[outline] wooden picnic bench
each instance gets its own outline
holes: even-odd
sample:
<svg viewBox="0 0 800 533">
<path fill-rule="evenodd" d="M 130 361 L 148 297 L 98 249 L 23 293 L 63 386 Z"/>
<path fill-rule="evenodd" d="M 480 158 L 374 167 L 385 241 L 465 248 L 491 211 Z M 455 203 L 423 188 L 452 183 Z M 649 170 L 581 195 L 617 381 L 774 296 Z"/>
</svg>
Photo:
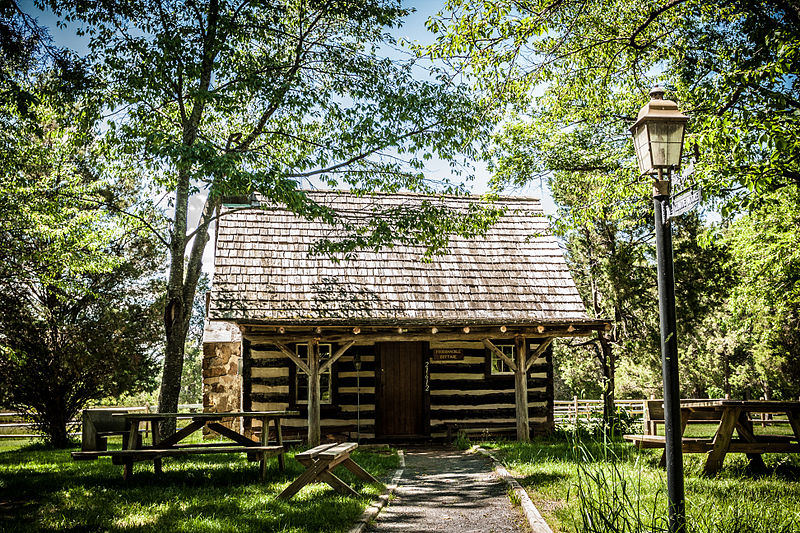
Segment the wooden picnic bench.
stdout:
<svg viewBox="0 0 800 533">
<path fill-rule="evenodd" d="M 644 435 L 658 435 L 658 426 L 665 424 L 665 416 L 663 399 L 651 399 L 644 401 L 644 406 L 643 427 Z M 719 424 L 719 414 L 714 412 L 704 413 L 698 412 L 686 423 L 693 424 Z M 682 399 L 681 404 L 697 400 Z"/>
<path fill-rule="evenodd" d="M 745 453 L 750 460 L 751 466 L 764 467 L 762 453 L 800 453 L 800 402 L 721 400 L 693 400 L 681 402 L 681 435 L 683 435 L 688 423 L 694 419 L 718 421 L 718 425 L 714 436 L 709 438 L 682 438 L 682 452 L 687 453 L 706 453 L 707 457 L 703 472 L 708 475 L 716 473 L 721 467 L 727 453 Z M 794 435 L 767 435 L 755 434 L 750 413 L 786 414 Z M 624 438 L 640 448 L 665 448 L 665 437 L 657 435 L 625 435 Z M 734 429 L 738 434 L 738 439 L 732 439 Z M 662 467 L 665 461 L 662 453 Z"/>
<path fill-rule="evenodd" d="M 97 423 L 85 426 L 83 441 L 89 446 L 71 454 L 74 460 L 94 460 L 104 456 L 111 457 L 112 463 L 124 466 L 123 476 L 127 481 L 132 475 L 134 462 L 152 461 L 155 473 L 160 474 L 162 469 L 161 459 L 165 457 L 175 457 L 200 454 L 245 453 L 250 461 L 260 461 L 260 480 L 266 477 L 266 458 L 277 455 L 280 469 L 284 469 L 284 448 L 280 421 L 283 417 L 299 415 L 298 411 L 264 411 L 258 412 L 204 413 L 133 413 L 117 412 L 111 414 L 111 419 L 123 423 L 123 450 L 106 450 L 105 446 L 91 445 L 98 440 L 91 437 L 92 433 L 99 435 L 106 433 L 119 434 L 118 427 L 113 432 L 103 431 L 107 428 L 101 426 L 99 432 Z M 222 419 L 231 417 L 254 418 L 262 421 L 261 439 L 257 441 L 220 423 Z M 180 442 L 204 427 L 230 440 L 230 442 L 190 443 Z M 160 436 L 159 423 L 169 418 L 190 420 L 189 424 L 166 438 Z M 150 422 L 152 427 L 152 444 L 143 447 L 140 430 L 141 424 Z M 269 423 L 274 423 L 276 442 L 273 446 L 269 442 Z"/>
<path fill-rule="evenodd" d="M 319 482 L 324 482 L 328 484 L 338 492 L 345 495 L 357 497 L 358 493 L 331 472 L 335 467 L 340 465 L 345 467 L 362 480 L 374 483 L 381 483 L 351 459 L 350 455 L 359 445 L 354 442 L 345 442 L 343 443 L 324 444 L 295 455 L 295 457 L 306 469 L 298 478 L 279 494 L 278 499 L 289 499 L 305 486 L 310 483 Z"/>
</svg>

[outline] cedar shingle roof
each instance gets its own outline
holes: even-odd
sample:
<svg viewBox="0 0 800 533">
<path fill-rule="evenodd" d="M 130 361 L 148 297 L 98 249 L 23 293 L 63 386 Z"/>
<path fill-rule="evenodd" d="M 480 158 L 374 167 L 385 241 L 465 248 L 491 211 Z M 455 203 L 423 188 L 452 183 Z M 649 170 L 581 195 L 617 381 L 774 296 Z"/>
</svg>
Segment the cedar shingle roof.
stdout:
<svg viewBox="0 0 800 533">
<path fill-rule="evenodd" d="M 209 309 L 209 319 L 282 325 L 391 324 L 516 324 L 577 323 L 589 320 L 555 238 L 551 235 L 537 199 L 508 197 L 497 202 L 507 208 L 506 214 L 490 229 L 484 238 L 468 239 L 452 236 L 448 253 L 426 264 L 420 260 L 425 250 L 423 246 L 399 246 L 379 252 L 359 252 L 356 260 L 335 263 L 323 256 L 308 256 L 309 246 L 321 238 L 331 238 L 331 228 L 319 222 L 306 220 L 284 209 L 234 211 L 219 218 L 215 254 L 215 271 Z M 339 191 L 314 191 L 307 194 L 318 202 L 342 211 L 370 211 L 375 208 L 417 204 L 425 197 L 409 194 L 380 195 L 361 197 Z M 464 208 L 476 198 L 446 197 L 437 200 L 452 208 Z"/>
</svg>

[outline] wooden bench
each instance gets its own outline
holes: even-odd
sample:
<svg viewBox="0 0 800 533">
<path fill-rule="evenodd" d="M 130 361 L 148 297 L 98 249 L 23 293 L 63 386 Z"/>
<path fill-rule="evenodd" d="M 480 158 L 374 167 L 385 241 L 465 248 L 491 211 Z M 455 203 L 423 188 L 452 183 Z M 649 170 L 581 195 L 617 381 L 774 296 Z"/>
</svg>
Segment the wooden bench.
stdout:
<svg viewBox="0 0 800 533">
<path fill-rule="evenodd" d="M 759 435 L 759 442 L 752 442 L 742 439 L 732 439 L 728 447 L 728 453 L 800 453 L 800 445 L 793 442 L 793 437 L 782 435 Z M 665 447 L 665 437 L 649 435 L 625 435 L 624 439 L 641 449 L 656 449 Z M 683 453 L 708 453 L 714 448 L 714 438 L 689 438 L 683 437 L 682 442 Z"/>
<path fill-rule="evenodd" d="M 681 404 L 680 436 L 684 434 L 688 423 L 695 421 L 706 424 L 716 421 L 717 426 L 714 436 L 709 438 L 682 438 L 681 445 L 683 453 L 703 453 L 707 455 L 703 472 L 708 475 L 715 474 L 721 467 L 727 453 L 746 453 L 752 468 L 763 469 L 764 465 L 761 453 L 800 453 L 800 402 L 753 401 L 731 400 L 683 400 Z M 785 414 L 793 430 L 793 435 L 763 435 L 754 433 L 752 415 L 758 413 Z M 666 437 L 657 435 L 624 435 L 625 439 L 640 448 L 665 448 Z M 665 465 L 665 454 L 661 455 L 661 466 Z M 735 430 L 739 438 L 732 438 Z"/>
<path fill-rule="evenodd" d="M 306 485 L 315 482 L 324 482 L 328 484 L 338 492 L 345 495 L 357 497 L 358 493 L 331 472 L 335 467 L 340 465 L 345 467 L 362 480 L 374 483 L 381 483 L 353 461 L 350 457 L 351 452 L 357 448 L 359 444 L 352 442 L 346 442 L 338 444 L 323 444 L 294 456 L 306 469 L 298 478 L 279 494 L 278 499 L 289 499 Z"/>
<path fill-rule="evenodd" d="M 642 449 L 665 448 L 665 437 L 658 434 L 658 425 L 665 425 L 665 416 L 663 399 L 651 399 L 644 402 L 643 435 L 624 435 L 623 438 L 638 448 Z M 699 413 L 696 419 L 682 421 L 683 428 L 688 423 L 719 424 L 719 416 L 712 413 Z M 688 448 L 695 449 L 701 442 L 709 439 L 684 439 L 683 449 L 684 453 L 692 453 Z M 666 456 L 663 452 L 659 462 L 663 468 L 666 464 Z M 689 400 L 681 400 L 682 403 Z"/>
<path fill-rule="evenodd" d="M 166 457 L 175 457 L 201 454 L 246 453 L 249 461 L 261 461 L 265 458 L 284 452 L 284 447 L 275 445 L 267 446 L 228 446 L 222 445 L 206 446 L 196 445 L 177 446 L 163 449 L 155 448 L 73 452 L 72 457 L 76 460 L 94 460 L 100 457 L 110 457 L 114 465 L 123 465 L 130 461 L 137 462 L 154 460 Z"/>
</svg>

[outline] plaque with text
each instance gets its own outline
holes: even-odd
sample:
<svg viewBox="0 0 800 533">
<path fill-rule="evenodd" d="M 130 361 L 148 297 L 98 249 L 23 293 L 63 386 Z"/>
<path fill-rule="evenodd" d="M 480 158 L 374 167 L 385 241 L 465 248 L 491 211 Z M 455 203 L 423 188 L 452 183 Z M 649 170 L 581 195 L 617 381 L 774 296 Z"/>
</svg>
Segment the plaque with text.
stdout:
<svg viewBox="0 0 800 533">
<path fill-rule="evenodd" d="M 463 360 L 464 356 L 463 349 L 456 348 L 452 349 L 449 348 L 445 349 L 433 349 L 433 359 L 442 361 L 445 360 Z"/>
</svg>

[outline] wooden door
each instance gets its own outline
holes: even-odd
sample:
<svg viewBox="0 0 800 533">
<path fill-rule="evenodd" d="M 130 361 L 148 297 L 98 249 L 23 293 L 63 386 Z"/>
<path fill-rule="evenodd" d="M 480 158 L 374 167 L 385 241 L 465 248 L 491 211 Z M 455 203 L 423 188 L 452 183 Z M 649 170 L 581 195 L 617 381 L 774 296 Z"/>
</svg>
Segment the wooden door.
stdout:
<svg viewBox="0 0 800 533">
<path fill-rule="evenodd" d="M 424 431 L 424 362 L 425 346 L 423 342 L 399 342 L 397 343 L 381 343 L 379 349 L 380 360 L 378 369 L 380 373 L 378 382 L 376 424 L 376 434 L 383 437 L 422 435 Z"/>
</svg>

